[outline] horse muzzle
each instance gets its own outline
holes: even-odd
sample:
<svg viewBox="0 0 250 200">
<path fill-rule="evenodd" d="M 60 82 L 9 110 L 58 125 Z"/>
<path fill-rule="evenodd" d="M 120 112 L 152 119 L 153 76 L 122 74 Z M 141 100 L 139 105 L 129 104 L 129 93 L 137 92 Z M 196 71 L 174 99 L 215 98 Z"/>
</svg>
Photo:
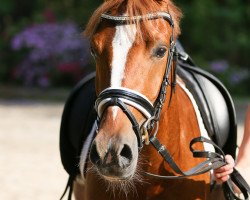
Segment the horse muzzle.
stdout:
<svg viewBox="0 0 250 200">
<path fill-rule="evenodd" d="M 131 144 L 121 142 L 120 140 L 115 141 L 110 139 L 107 145 L 104 145 L 103 139 L 96 138 L 93 142 L 90 151 L 90 160 L 93 164 L 101 176 L 102 176 L 106 179 L 111 181 L 129 179 L 132 177 L 135 171 L 138 157 L 138 150 L 136 144 L 134 148 Z"/>
</svg>

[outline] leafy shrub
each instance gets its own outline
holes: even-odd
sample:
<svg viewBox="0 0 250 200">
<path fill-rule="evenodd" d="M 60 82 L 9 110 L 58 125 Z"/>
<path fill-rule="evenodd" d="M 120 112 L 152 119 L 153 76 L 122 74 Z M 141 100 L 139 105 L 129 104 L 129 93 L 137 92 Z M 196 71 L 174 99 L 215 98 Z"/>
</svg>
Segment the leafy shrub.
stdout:
<svg viewBox="0 0 250 200">
<path fill-rule="evenodd" d="M 177 0 L 177 3 L 184 13 L 184 17 L 181 22 L 182 33 L 180 39 L 185 49 L 193 58 L 198 65 L 203 66 L 209 66 L 205 67 L 220 78 L 232 94 L 241 94 L 250 95 L 249 84 L 250 86 L 250 78 L 249 74 L 250 66 L 249 62 L 250 42 L 250 31 L 249 27 L 250 21 L 250 6 L 249 1 L 244 0 L 240 1 L 236 0 L 192 0 L 188 1 L 182 0 Z"/>
<path fill-rule="evenodd" d="M 65 23 L 50 23 L 36 24 L 27 28 L 15 35 L 11 42 L 12 49 L 18 51 L 26 51 L 26 55 L 16 67 L 13 74 L 13 78 L 22 82 L 28 86 L 37 85 L 42 87 L 46 87 L 52 84 L 57 84 L 60 82 L 58 78 L 60 73 L 72 78 L 72 80 L 79 80 L 84 71 L 84 67 L 89 64 L 89 49 L 88 41 L 82 38 L 75 23 L 70 22 Z"/>
<path fill-rule="evenodd" d="M 11 50 L 10 41 L 14 35 L 19 34 L 25 30 L 30 30 L 38 26 L 38 24 L 47 25 L 54 23 L 66 21 L 74 21 L 77 25 L 74 24 L 76 32 L 70 36 L 70 40 L 80 39 L 77 26 L 83 29 L 93 11 L 104 0 L 97 0 L 93 1 L 89 0 L 84 1 L 74 0 L 55 0 L 51 1 L 47 0 L 24 0 L 20 1 L 12 0 L 2 0 L 0 8 L 0 83 L 13 83 L 12 77 L 27 85 L 34 83 L 38 85 L 54 85 L 70 83 L 81 73 L 76 69 L 84 70 L 86 67 L 87 53 L 83 50 L 78 54 L 75 50 L 75 53 L 63 52 L 63 55 L 56 50 L 51 52 L 50 56 L 36 46 L 29 47 L 27 40 L 15 53 Z M 238 78 L 248 73 L 250 68 L 248 60 L 250 49 L 250 31 L 249 27 L 250 21 L 250 6 L 249 1 L 245 0 L 192 0 L 188 1 L 184 0 L 176 0 L 175 2 L 182 10 L 184 14 L 184 18 L 181 22 L 182 33 L 180 39 L 184 47 L 199 66 L 211 66 L 207 68 L 210 70 L 223 81 L 230 90 L 236 94 L 243 93 L 250 95 L 246 85 L 250 86 L 250 78 Z M 228 62 L 228 68 L 223 72 L 219 73 L 210 68 L 214 61 L 218 61 L 222 60 Z M 44 57 L 44 60 L 34 61 L 34 52 L 41 51 L 40 58 Z M 71 56 L 76 55 L 76 60 L 72 59 L 66 62 L 64 58 Z M 56 46 L 54 42 L 48 39 L 49 44 L 54 44 L 44 48 L 47 49 L 51 46 Z M 83 39 L 83 46 L 81 49 L 86 49 L 87 42 Z M 65 43 L 56 38 L 57 44 Z M 237 83 L 229 80 L 231 75 Z M 40 40 L 46 41 L 40 35 Z M 69 23 L 61 23 L 62 26 Z M 59 74 L 60 70 L 65 71 Z M 71 69 L 70 73 L 66 70 Z M 47 37 L 51 37 L 48 33 Z M 60 34 L 56 35 L 60 38 Z M 25 75 L 26 73 L 32 75 Z"/>
</svg>

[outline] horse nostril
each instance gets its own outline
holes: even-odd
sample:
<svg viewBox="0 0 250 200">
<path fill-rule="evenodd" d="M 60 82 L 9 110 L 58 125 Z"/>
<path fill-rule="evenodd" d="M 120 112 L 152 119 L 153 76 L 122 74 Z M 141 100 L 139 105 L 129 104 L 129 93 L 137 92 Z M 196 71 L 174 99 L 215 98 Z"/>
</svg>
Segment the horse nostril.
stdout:
<svg viewBox="0 0 250 200">
<path fill-rule="evenodd" d="M 120 157 L 121 156 L 129 160 L 130 162 L 132 159 L 132 151 L 130 147 L 126 144 L 124 144 L 123 148 L 120 153 Z"/>
<path fill-rule="evenodd" d="M 90 161 L 94 164 L 96 165 L 100 163 L 100 157 L 97 151 L 96 143 L 94 141 L 92 145 L 91 144 L 90 157 Z"/>
</svg>

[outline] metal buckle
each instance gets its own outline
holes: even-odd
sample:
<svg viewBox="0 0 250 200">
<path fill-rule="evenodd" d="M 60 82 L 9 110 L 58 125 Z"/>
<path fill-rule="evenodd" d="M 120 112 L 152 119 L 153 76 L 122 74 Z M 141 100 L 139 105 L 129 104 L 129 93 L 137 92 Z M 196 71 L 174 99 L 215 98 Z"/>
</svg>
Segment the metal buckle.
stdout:
<svg viewBox="0 0 250 200">
<path fill-rule="evenodd" d="M 145 142 L 146 145 L 149 145 L 150 143 L 149 134 L 148 129 L 150 128 L 147 126 L 151 125 L 151 123 L 154 119 L 155 121 L 155 116 L 153 116 L 149 118 L 142 124 L 141 129 L 142 138 L 143 142 Z M 153 135 L 151 132 L 151 135 L 157 136 L 156 135 L 158 131 L 159 124 L 157 120 L 155 123 L 155 127 L 153 127 L 153 132 L 154 130 Z"/>
<path fill-rule="evenodd" d="M 166 150 L 164 149 L 166 149 L 164 145 L 160 145 L 162 146 L 158 149 L 158 153 L 160 153 L 164 151 Z"/>
<path fill-rule="evenodd" d="M 149 145 L 150 144 L 149 135 L 147 128 L 143 126 L 142 129 L 142 140 L 144 141 L 145 145 Z"/>
<path fill-rule="evenodd" d="M 182 51 L 178 51 L 179 57 L 181 60 L 186 61 L 187 61 L 187 60 L 189 56 L 188 54 Z"/>
</svg>

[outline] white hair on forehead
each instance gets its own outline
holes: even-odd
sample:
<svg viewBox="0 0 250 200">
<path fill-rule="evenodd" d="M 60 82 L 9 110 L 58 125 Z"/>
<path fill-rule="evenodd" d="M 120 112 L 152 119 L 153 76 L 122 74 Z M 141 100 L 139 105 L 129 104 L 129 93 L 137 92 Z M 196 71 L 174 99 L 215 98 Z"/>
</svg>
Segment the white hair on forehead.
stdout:
<svg viewBox="0 0 250 200">
<path fill-rule="evenodd" d="M 113 54 L 111 65 L 112 69 L 111 74 L 111 87 L 120 87 L 122 82 L 123 77 L 124 79 L 125 64 L 126 66 L 127 57 L 128 53 L 132 46 L 135 40 L 136 33 L 136 29 L 135 25 L 131 24 L 129 25 L 122 25 L 116 26 L 116 30 L 115 35 L 112 42 Z"/>
<path fill-rule="evenodd" d="M 127 62 L 127 56 L 135 40 L 136 36 L 136 25 L 134 24 L 130 24 L 126 25 L 120 25 L 116 26 L 116 30 L 115 35 L 112 42 L 113 54 L 111 65 L 112 68 L 111 73 L 111 87 L 121 87 L 122 85 L 122 80 L 124 79 L 126 62 Z M 117 115 L 118 110 L 115 106 L 113 109 L 113 119 L 115 119 Z"/>
</svg>

